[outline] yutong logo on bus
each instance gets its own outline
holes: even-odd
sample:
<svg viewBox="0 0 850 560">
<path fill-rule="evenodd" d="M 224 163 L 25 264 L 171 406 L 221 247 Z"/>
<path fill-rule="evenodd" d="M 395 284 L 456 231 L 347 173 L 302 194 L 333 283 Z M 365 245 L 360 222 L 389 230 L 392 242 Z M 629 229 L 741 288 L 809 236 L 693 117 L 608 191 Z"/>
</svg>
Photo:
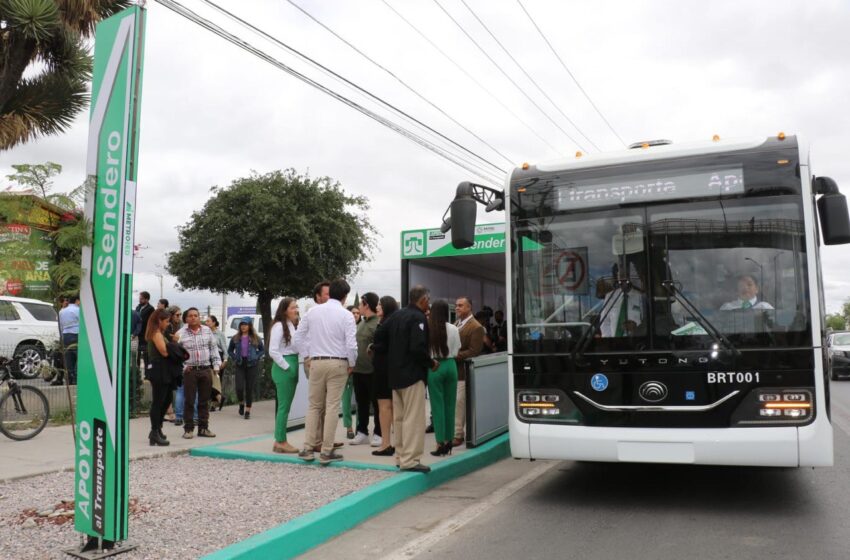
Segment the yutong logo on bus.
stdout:
<svg viewBox="0 0 850 560">
<path fill-rule="evenodd" d="M 681 365 L 706 364 L 710 361 L 708 357 L 688 358 L 666 358 L 647 359 L 649 358 L 637 358 L 599 359 L 598 362 L 600 366 L 614 365 L 625 366 L 637 364 L 643 366 L 648 364 L 664 366 L 669 365 Z"/>
</svg>

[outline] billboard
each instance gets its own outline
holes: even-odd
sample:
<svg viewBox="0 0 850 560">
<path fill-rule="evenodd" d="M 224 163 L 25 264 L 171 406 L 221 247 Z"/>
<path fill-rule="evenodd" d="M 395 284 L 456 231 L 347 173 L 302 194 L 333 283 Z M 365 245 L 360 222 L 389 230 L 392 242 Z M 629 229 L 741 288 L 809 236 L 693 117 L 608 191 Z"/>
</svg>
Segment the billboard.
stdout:
<svg viewBox="0 0 850 560">
<path fill-rule="evenodd" d="M 108 541 L 124 541 L 127 537 L 129 484 L 128 393 L 130 365 L 130 323 L 132 307 L 132 278 L 140 97 L 145 11 L 137 5 L 99 23 L 96 28 L 87 167 L 86 217 L 93 225 L 92 246 L 84 247 L 82 257 L 81 312 L 78 359 L 78 391 L 75 466 L 75 528 L 82 533 Z"/>
</svg>

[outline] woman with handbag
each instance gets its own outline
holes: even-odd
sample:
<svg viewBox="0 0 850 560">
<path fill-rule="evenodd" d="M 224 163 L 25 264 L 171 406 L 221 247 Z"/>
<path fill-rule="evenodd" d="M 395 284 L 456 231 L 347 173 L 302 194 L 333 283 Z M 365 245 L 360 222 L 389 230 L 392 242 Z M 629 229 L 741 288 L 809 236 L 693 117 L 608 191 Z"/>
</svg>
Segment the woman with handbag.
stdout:
<svg viewBox="0 0 850 560">
<path fill-rule="evenodd" d="M 166 446 L 170 444 L 162 430 L 163 420 L 172 399 L 172 378 L 167 360 L 169 354 L 164 333 L 169 323 L 170 315 L 167 311 L 159 309 L 151 313 L 145 334 L 148 361 L 146 365 L 146 376 L 150 381 L 152 389 L 152 399 L 149 413 L 151 425 L 149 440 L 151 446 Z"/>
<path fill-rule="evenodd" d="M 264 353 L 264 347 L 262 341 L 257 335 L 254 329 L 252 319 L 248 317 L 241 317 L 238 327 L 238 331 L 231 340 L 228 347 L 228 355 L 235 365 L 237 398 L 239 402 L 239 413 L 246 420 L 250 419 L 250 414 L 253 401 L 254 387 L 257 378 L 259 362 Z"/>
<path fill-rule="evenodd" d="M 392 392 L 389 383 L 389 377 L 386 353 L 373 353 L 370 344 L 369 354 L 372 358 L 374 371 L 373 386 L 374 395 L 377 402 L 382 436 L 382 445 L 371 454 L 375 456 L 394 456 L 395 448 L 392 444 L 390 435 L 393 421 Z M 380 321 L 376 330 L 384 328 L 385 321 L 399 308 L 396 300 L 391 296 L 382 296 L 379 301 L 376 311 Z"/>
<path fill-rule="evenodd" d="M 273 452 L 280 453 L 297 453 L 299 450 L 287 442 L 287 426 L 289 413 L 298 382 L 299 368 L 298 352 L 293 343 L 294 336 L 298 321 L 298 307 L 295 298 L 284 298 L 280 303 L 275 314 L 270 334 L 269 349 L 269 354 L 273 361 L 271 375 L 276 387 L 277 403 Z"/>
</svg>

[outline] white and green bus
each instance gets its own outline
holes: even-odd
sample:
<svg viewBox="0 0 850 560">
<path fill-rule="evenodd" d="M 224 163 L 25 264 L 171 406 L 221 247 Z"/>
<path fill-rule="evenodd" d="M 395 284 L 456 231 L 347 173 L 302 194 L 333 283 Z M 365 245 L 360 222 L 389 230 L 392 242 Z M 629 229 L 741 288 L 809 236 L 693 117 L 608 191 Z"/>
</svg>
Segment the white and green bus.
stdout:
<svg viewBox="0 0 850 560">
<path fill-rule="evenodd" d="M 824 307 L 819 246 L 850 242 L 847 205 L 833 180 L 812 175 L 806 145 L 797 137 L 781 134 L 776 137 L 681 144 L 659 141 L 640 143 L 625 151 L 585 155 L 546 164 L 524 165 L 511 171 L 503 191 L 462 182 L 445 223 L 457 248 L 473 245 L 476 204 L 506 211 L 506 306 L 509 311 L 510 445 L 514 458 L 733 465 L 828 466 L 834 462 L 823 324 Z"/>
</svg>

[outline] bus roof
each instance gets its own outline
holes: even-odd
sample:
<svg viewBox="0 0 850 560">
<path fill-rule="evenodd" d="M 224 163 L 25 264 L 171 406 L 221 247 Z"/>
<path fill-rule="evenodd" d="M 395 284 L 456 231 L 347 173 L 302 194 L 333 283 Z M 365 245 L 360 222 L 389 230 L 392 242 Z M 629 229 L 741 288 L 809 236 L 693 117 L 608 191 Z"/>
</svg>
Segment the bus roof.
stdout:
<svg viewBox="0 0 850 560">
<path fill-rule="evenodd" d="M 548 172 L 564 170 L 572 170 L 602 166 L 635 163 L 643 161 L 662 160 L 695 155 L 728 152 L 740 150 L 754 149 L 763 145 L 770 145 L 774 147 L 781 143 L 787 143 L 789 148 L 797 145 L 795 136 L 787 136 L 780 140 L 779 137 L 756 137 L 723 139 L 677 143 L 639 148 L 589 154 L 582 154 L 572 158 L 562 158 L 534 165 L 523 173 L 527 173 L 533 169 L 537 171 Z"/>
</svg>

